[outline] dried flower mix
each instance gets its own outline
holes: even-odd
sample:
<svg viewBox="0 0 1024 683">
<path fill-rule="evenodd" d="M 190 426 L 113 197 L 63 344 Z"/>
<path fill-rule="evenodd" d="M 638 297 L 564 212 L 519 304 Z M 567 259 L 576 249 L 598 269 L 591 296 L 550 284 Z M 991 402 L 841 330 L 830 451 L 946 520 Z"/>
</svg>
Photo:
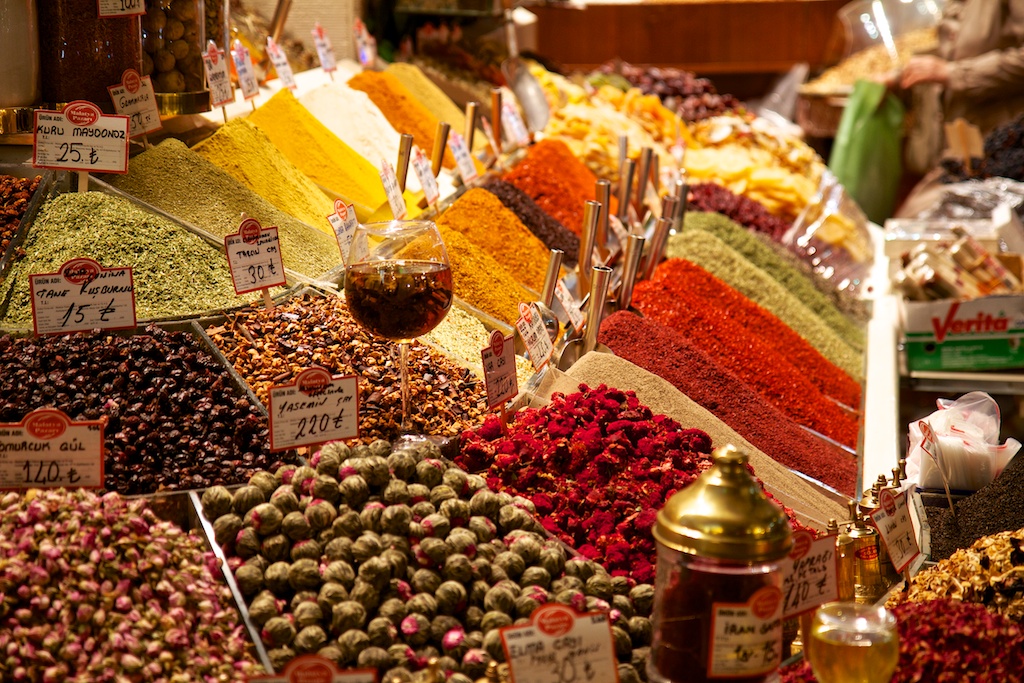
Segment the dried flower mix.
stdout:
<svg viewBox="0 0 1024 683">
<path fill-rule="evenodd" d="M 710 466 L 710 438 L 700 430 L 684 428 L 667 416 L 655 415 L 632 394 L 602 385 L 592 389 L 582 384 L 578 393 L 553 395 L 551 404 L 539 409 L 528 408 L 517 413 L 506 434 L 497 418 L 488 418 L 480 428 L 463 433 L 457 463 L 471 472 L 482 472 L 491 488 L 523 496 L 534 504 L 545 528 L 579 550 L 586 557 L 601 561 L 613 576 L 628 576 L 641 583 L 654 577 L 655 546 L 651 531 L 658 510 L 671 495 L 686 486 Z M 517 567 L 502 567 L 507 571 L 518 571 Z"/>
<path fill-rule="evenodd" d="M 201 541 L 169 523 L 160 522 L 144 500 L 127 501 L 112 493 L 102 496 L 86 491 L 46 490 L 26 494 L 6 493 L 0 501 L 0 647 L 4 648 L 3 679 L 14 681 L 49 681 L 82 680 L 110 682 L 132 679 L 152 681 L 231 680 L 260 673 L 226 585 L 220 579 L 219 566 L 213 553 L 204 550 Z"/>
<path fill-rule="evenodd" d="M 29 203 L 41 180 L 41 176 L 36 176 L 32 178 L 21 178 L 0 173 L 0 257 L 6 252 L 28 208 Z"/>
</svg>

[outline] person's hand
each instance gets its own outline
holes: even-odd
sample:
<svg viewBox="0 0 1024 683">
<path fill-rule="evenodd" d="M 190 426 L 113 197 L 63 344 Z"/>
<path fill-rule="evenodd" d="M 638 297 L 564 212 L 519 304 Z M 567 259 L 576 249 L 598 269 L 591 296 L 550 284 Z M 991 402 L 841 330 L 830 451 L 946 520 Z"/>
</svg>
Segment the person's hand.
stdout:
<svg viewBox="0 0 1024 683">
<path fill-rule="evenodd" d="M 949 73 L 948 62 L 936 56 L 920 55 L 911 58 L 902 69 L 900 80 L 901 87 L 908 88 L 919 83 L 937 83 L 943 85 L 947 84 Z"/>
</svg>

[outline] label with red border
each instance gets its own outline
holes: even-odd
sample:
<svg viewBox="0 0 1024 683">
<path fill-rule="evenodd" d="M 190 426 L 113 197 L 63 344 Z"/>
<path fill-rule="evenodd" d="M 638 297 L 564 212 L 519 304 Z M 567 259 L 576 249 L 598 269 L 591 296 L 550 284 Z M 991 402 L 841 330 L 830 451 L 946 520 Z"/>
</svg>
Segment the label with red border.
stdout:
<svg viewBox="0 0 1024 683">
<path fill-rule="evenodd" d="M 391 209 L 394 217 L 397 221 L 403 219 L 407 213 L 407 209 L 404 197 L 399 187 L 396 173 L 393 166 L 386 160 L 382 158 L 379 174 Z"/>
<path fill-rule="evenodd" d="M 207 82 L 210 90 L 211 104 L 214 107 L 224 106 L 234 102 L 234 96 L 227 62 L 224 51 L 212 41 L 208 41 L 207 49 L 203 56 L 203 60 L 207 78 Z"/>
<path fill-rule="evenodd" d="M 127 17 L 144 15 L 146 11 L 144 0 L 97 0 L 98 13 L 98 17 L 102 19 Z"/>
<path fill-rule="evenodd" d="M 482 363 L 485 379 L 485 387 L 488 400 L 488 409 L 492 409 L 501 405 L 518 395 L 518 380 L 516 370 L 513 336 L 506 337 L 498 330 L 493 330 L 490 337 L 490 345 L 481 351 Z"/>
<path fill-rule="evenodd" d="M 293 90 L 297 90 L 297 84 L 295 80 L 293 71 L 285 53 L 272 37 L 268 36 L 267 41 L 267 51 L 282 86 Z"/>
<path fill-rule="evenodd" d="M 34 330 L 36 335 L 58 334 L 97 329 L 128 329 L 137 326 L 132 267 L 105 268 L 92 258 L 79 258 L 66 261 L 56 273 L 30 274 L 29 279 Z"/>
<path fill-rule="evenodd" d="M 555 296 L 568 317 L 570 323 L 576 332 L 580 332 L 584 324 L 584 317 L 575 299 L 561 278 L 556 282 L 555 291 Z"/>
<path fill-rule="evenodd" d="M 40 408 L 29 413 L 20 423 L 0 423 L 0 490 L 42 488 L 101 488 L 104 483 L 104 435 L 105 419 L 90 421 L 73 421 L 62 411 L 50 408 Z"/>
<path fill-rule="evenodd" d="M 291 660 L 280 674 L 251 676 L 247 680 L 252 683 L 377 683 L 377 669 L 361 669 L 341 670 L 331 661 L 320 656 L 306 654 Z"/>
<path fill-rule="evenodd" d="M 712 608 L 712 622 L 707 677 L 724 679 L 766 674 L 775 670 L 781 662 L 782 644 L 782 592 L 776 586 L 766 586 L 756 591 L 747 603 L 713 603 Z"/>
<path fill-rule="evenodd" d="M 286 281 L 277 227 L 262 228 L 256 219 L 246 218 L 241 222 L 238 232 L 225 236 L 224 244 L 235 291 L 239 295 L 276 286 L 286 286 Z"/>
<path fill-rule="evenodd" d="M 817 538 L 809 531 L 798 531 L 793 534 L 794 545 L 788 557 L 780 562 L 780 574 L 783 578 L 782 592 L 783 596 L 783 618 L 787 619 L 812 610 L 827 602 L 837 600 L 839 596 L 837 579 L 838 571 L 838 557 L 835 534 Z"/>
<path fill-rule="evenodd" d="M 469 149 L 466 143 L 465 137 L 456 131 L 450 130 L 448 146 L 454 157 L 459 174 L 465 184 L 468 184 L 479 177 Z"/>
<path fill-rule="evenodd" d="M 296 447 L 358 437 L 358 376 L 334 376 L 321 367 L 311 367 L 301 372 L 291 384 L 275 386 L 269 390 L 270 445 L 273 452 Z"/>
<path fill-rule="evenodd" d="M 340 199 L 335 199 L 333 213 L 326 217 L 334 232 L 343 262 L 347 263 L 350 247 L 358 221 L 353 205 L 347 205 Z"/>
<path fill-rule="evenodd" d="M 120 84 L 107 87 L 117 114 L 129 116 L 129 137 L 135 137 L 162 129 L 162 124 L 150 75 L 142 77 L 135 69 L 127 69 L 123 74 Z"/>
<path fill-rule="evenodd" d="M 533 612 L 529 624 L 504 627 L 499 630 L 510 671 L 510 683 L 569 683 L 574 681 L 590 683 L 618 683 L 618 666 L 611 629 L 607 614 L 601 613 L 580 614 L 569 607 L 556 603 L 547 603 Z"/>
<path fill-rule="evenodd" d="M 235 40 L 232 45 L 231 54 L 238 78 L 239 86 L 245 100 L 249 100 L 255 98 L 259 93 L 259 87 L 251 59 L 250 52 L 239 40 Z"/>
<path fill-rule="evenodd" d="M 503 129 L 508 131 L 508 137 L 519 146 L 522 147 L 529 144 L 529 132 L 518 110 L 510 101 L 503 101 L 501 111 L 501 117 Z"/>
<path fill-rule="evenodd" d="M 888 552 L 890 560 L 898 572 L 903 572 L 920 554 L 919 548 L 905 492 L 894 494 L 891 489 L 881 489 L 879 496 L 879 507 L 870 515 Z"/>
<path fill-rule="evenodd" d="M 354 26 L 355 40 L 357 48 L 357 53 L 360 64 L 364 67 L 371 67 L 375 64 L 377 56 L 377 47 L 375 38 L 369 33 L 362 19 L 356 18 L 354 22 Z"/>
<path fill-rule="evenodd" d="M 519 307 L 520 317 L 514 325 L 523 339 L 532 363 L 538 372 L 549 361 L 553 352 L 553 346 L 545 324 L 535 305 L 520 302 Z"/>
<path fill-rule="evenodd" d="M 319 22 L 316 22 L 314 27 L 311 31 L 316 51 L 323 71 L 330 73 L 337 70 L 336 59 L 331 42 L 326 31 Z"/>
<path fill-rule="evenodd" d="M 34 114 L 33 145 L 33 158 L 32 163 L 33 167 L 94 173 L 127 173 L 129 148 L 129 117 L 121 115 L 105 115 L 94 103 L 82 100 L 77 100 L 66 104 L 61 111 L 36 110 Z"/>
<path fill-rule="evenodd" d="M 428 160 L 419 147 L 414 145 L 411 162 L 414 171 L 424 192 L 427 203 L 431 205 L 435 204 L 439 200 L 440 192 L 436 178 L 433 173 L 430 160 Z"/>
</svg>

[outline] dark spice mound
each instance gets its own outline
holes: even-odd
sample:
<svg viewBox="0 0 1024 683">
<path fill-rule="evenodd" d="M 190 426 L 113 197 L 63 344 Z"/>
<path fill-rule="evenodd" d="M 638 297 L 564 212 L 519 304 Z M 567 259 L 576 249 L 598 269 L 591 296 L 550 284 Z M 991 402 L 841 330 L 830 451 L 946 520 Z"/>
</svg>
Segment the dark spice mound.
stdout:
<svg viewBox="0 0 1024 683">
<path fill-rule="evenodd" d="M 5 370 L 0 375 L 0 421 L 20 422 L 33 408 L 56 407 L 75 419 L 107 419 L 105 430 L 105 487 L 127 495 L 244 483 L 256 470 L 277 468 L 282 461 L 294 461 L 295 453 L 270 455 L 267 420 L 232 382 L 229 373 L 188 334 L 148 327 L 145 334 L 125 337 L 98 332 L 39 338 L 0 337 L 0 359 Z"/>
<path fill-rule="evenodd" d="M 497 179 L 492 179 L 485 183 L 482 187 L 493 194 L 509 209 L 514 212 L 527 228 L 550 249 L 558 249 L 564 252 L 563 262 L 570 267 L 577 265 L 579 246 L 579 237 L 554 218 L 545 212 L 524 192 L 510 183 Z"/>
<path fill-rule="evenodd" d="M 928 522 L 931 534 L 931 559 L 936 560 L 948 558 L 956 550 L 968 547 L 979 538 L 1005 531 L 1013 531 L 1024 527 L 1024 458 L 1017 455 L 993 482 L 954 504 L 956 515 L 955 521 L 947 506 L 930 506 L 926 508 Z"/>
<path fill-rule="evenodd" d="M 771 214 L 762 204 L 744 196 L 735 194 L 726 188 L 713 183 L 701 183 L 690 188 L 689 209 L 721 214 L 755 232 L 761 233 L 777 241 L 781 239 L 790 226 L 788 222 Z"/>
</svg>

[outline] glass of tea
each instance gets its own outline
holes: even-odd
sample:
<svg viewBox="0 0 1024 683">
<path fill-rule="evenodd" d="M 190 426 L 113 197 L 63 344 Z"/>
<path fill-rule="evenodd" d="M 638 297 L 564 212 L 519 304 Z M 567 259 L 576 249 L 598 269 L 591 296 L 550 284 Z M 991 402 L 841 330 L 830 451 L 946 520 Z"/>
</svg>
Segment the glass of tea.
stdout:
<svg viewBox="0 0 1024 683">
<path fill-rule="evenodd" d="M 400 349 L 400 368 L 403 412 L 401 429 L 403 434 L 411 433 L 409 377 L 407 368 L 409 346 L 414 339 L 431 331 L 445 318 L 453 299 L 452 274 L 446 250 L 435 224 L 428 220 L 394 220 L 388 222 L 361 224 L 355 230 L 351 244 L 346 268 L 344 289 L 349 310 L 357 322 L 372 333 L 397 343 Z"/>
<path fill-rule="evenodd" d="M 846 602 L 833 602 L 820 606 L 813 617 L 806 653 L 815 676 L 821 683 L 889 683 L 896 669 L 899 657 L 899 646 L 896 618 L 883 607 Z"/>
</svg>

